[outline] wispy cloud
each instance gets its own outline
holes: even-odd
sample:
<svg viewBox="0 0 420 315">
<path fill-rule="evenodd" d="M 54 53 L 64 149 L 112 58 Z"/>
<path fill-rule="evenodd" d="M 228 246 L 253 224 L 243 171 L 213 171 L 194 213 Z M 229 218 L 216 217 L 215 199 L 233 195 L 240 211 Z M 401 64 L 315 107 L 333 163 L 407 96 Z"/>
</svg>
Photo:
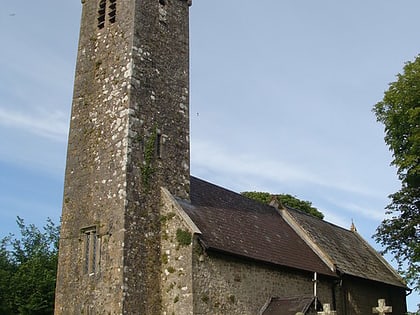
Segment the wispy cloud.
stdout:
<svg viewBox="0 0 420 315">
<path fill-rule="evenodd" d="M 342 191 L 351 194 L 355 194 L 372 198 L 376 198 L 382 194 L 369 187 L 369 183 L 365 183 L 357 181 L 357 177 L 352 180 L 343 178 L 342 174 L 336 175 L 333 168 L 329 173 L 324 170 L 310 169 L 303 165 L 299 165 L 282 158 L 278 155 L 271 158 L 263 157 L 258 154 L 253 155 L 249 154 L 232 154 L 229 150 L 214 144 L 199 140 L 192 143 L 192 157 L 193 167 L 217 170 L 217 173 L 234 174 L 240 177 L 262 178 L 266 181 L 275 182 L 301 183 L 303 185 L 309 185 Z"/>
<path fill-rule="evenodd" d="M 55 141 L 65 142 L 68 130 L 68 123 L 63 113 L 58 111 L 54 111 L 46 113 L 27 113 L 25 114 L 21 112 L 0 108 L 0 125 L 10 128 L 18 129 Z"/>
<path fill-rule="evenodd" d="M 340 209 L 346 209 L 348 213 L 353 215 L 353 217 L 359 217 L 361 216 L 365 218 L 372 219 L 379 221 L 383 220 L 385 213 L 384 208 L 384 204 L 382 208 L 378 206 L 377 208 L 372 208 L 372 205 L 376 203 L 372 202 L 367 202 L 364 200 L 359 199 L 356 201 L 348 201 L 340 199 L 327 197 L 327 201 L 335 205 Z"/>
<path fill-rule="evenodd" d="M 305 198 L 310 200 L 323 211 L 327 220 L 341 226 L 348 227 L 352 218 L 363 218 L 368 221 L 379 222 L 383 219 L 387 193 L 375 186 L 376 178 L 370 179 L 363 175 L 363 171 L 336 169 L 335 167 L 327 168 L 312 168 L 315 163 L 310 165 L 301 164 L 289 160 L 285 157 L 278 155 L 271 158 L 258 153 L 234 154 L 236 148 L 232 149 L 194 138 L 192 145 L 192 172 L 199 176 L 209 176 L 208 180 L 216 180 L 216 183 L 237 191 L 250 190 L 270 191 L 274 193 L 299 191 L 304 194 L 310 191 L 317 193 Z M 324 160 L 317 164 L 325 164 Z"/>
</svg>

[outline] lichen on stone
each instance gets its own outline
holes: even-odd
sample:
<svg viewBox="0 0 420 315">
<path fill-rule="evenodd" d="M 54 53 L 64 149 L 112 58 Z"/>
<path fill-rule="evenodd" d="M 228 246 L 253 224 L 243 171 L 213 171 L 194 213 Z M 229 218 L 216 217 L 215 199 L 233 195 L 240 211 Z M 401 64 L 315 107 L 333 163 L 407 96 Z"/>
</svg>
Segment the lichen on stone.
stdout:
<svg viewBox="0 0 420 315">
<path fill-rule="evenodd" d="M 176 239 L 177 241 L 180 246 L 188 246 L 191 244 L 192 240 L 192 233 L 191 233 L 188 231 L 178 228 L 176 232 Z"/>
</svg>

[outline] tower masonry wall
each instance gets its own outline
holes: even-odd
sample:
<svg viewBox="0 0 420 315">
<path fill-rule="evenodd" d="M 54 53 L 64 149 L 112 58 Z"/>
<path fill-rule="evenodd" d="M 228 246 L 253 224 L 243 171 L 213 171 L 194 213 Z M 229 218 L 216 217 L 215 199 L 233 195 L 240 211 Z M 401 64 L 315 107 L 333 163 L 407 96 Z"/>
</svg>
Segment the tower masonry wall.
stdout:
<svg viewBox="0 0 420 315">
<path fill-rule="evenodd" d="M 189 68 L 189 6 L 187 1 L 182 0 L 166 1 L 137 1 L 134 12 L 131 79 L 129 100 L 130 104 L 128 140 L 129 144 L 127 178 L 127 203 L 125 213 L 125 225 L 124 280 L 125 292 L 124 309 L 127 314 L 135 314 L 139 309 L 141 314 L 160 314 L 162 306 L 162 295 L 160 283 L 161 260 L 160 239 L 161 235 L 160 206 L 160 190 L 163 185 L 175 196 L 188 198 L 190 169 L 189 164 Z"/>
<path fill-rule="evenodd" d="M 154 0 L 83 0 L 83 6 L 68 145 L 56 295 L 56 314 L 159 314 L 161 309 L 160 268 L 160 235 L 159 206 L 160 186 L 166 186 L 173 194 L 188 198 L 189 186 L 189 128 L 188 113 L 189 101 L 188 2 L 183 0 L 164 1 Z"/>
<path fill-rule="evenodd" d="M 127 30 L 133 21 L 129 19 L 125 23 L 117 24 L 98 30 L 96 22 L 98 3 L 91 0 L 83 2 L 82 19 L 79 44 L 68 146 L 62 219 L 56 299 L 56 313 L 71 314 L 117 314 L 121 313 L 123 269 L 124 233 L 124 209 L 126 205 L 126 187 L 128 152 L 129 95 L 131 58 L 131 34 Z M 83 228 L 96 228 L 97 246 L 95 261 L 97 265 L 94 272 L 84 270 L 86 263 L 86 246 Z M 132 16 L 128 6 L 126 13 L 121 6 L 121 14 Z"/>
</svg>

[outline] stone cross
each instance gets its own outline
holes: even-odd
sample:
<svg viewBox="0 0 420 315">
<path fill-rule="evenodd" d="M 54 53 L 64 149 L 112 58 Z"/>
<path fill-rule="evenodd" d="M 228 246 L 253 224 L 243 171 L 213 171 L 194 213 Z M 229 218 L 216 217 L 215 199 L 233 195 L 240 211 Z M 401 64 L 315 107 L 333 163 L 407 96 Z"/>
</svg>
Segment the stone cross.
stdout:
<svg viewBox="0 0 420 315">
<path fill-rule="evenodd" d="M 392 306 L 386 306 L 385 299 L 379 299 L 378 302 L 378 306 L 372 308 L 372 313 L 382 315 L 386 315 L 386 313 L 392 313 Z"/>
<path fill-rule="evenodd" d="M 323 311 L 321 312 L 317 312 L 318 315 L 335 315 L 337 314 L 336 311 L 332 311 L 330 305 L 331 304 L 325 303 L 327 304 L 323 304 Z"/>
</svg>

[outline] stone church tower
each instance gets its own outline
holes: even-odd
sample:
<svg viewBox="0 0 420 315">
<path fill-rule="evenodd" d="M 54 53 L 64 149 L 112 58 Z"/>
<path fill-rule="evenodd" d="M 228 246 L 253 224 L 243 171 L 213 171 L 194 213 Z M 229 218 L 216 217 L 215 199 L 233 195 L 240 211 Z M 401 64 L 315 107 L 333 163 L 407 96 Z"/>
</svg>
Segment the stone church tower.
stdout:
<svg viewBox="0 0 420 315">
<path fill-rule="evenodd" d="M 189 186 L 189 57 L 189 0 L 82 0 L 82 15 L 70 128 L 64 193 L 56 295 L 56 314 L 160 314 L 160 234 L 159 205 L 160 187 L 164 186 L 174 195 L 188 200 Z"/>
</svg>

